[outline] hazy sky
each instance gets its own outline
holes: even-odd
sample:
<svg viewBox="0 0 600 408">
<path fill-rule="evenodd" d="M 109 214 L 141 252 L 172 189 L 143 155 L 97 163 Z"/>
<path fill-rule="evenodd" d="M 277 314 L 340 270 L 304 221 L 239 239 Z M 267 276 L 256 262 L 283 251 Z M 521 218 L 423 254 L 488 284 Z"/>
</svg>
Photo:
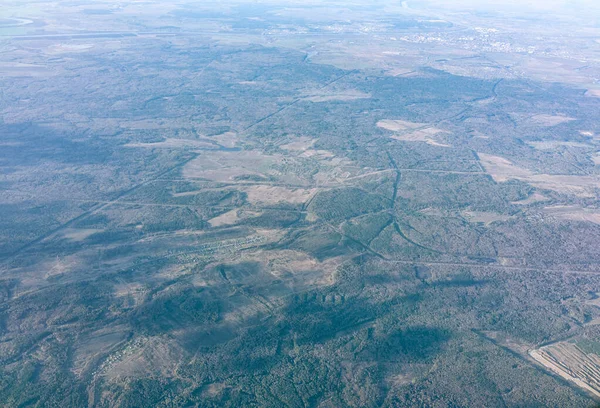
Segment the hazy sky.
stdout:
<svg viewBox="0 0 600 408">
<path fill-rule="evenodd" d="M 424 4 L 435 5 L 439 7 L 447 9 L 467 7 L 471 9 L 506 9 L 530 11 L 550 11 L 583 12 L 587 12 L 600 9 L 600 5 L 598 0 L 406 0 L 408 5 L 414 4 L 415 5 Z"/>
</svg>

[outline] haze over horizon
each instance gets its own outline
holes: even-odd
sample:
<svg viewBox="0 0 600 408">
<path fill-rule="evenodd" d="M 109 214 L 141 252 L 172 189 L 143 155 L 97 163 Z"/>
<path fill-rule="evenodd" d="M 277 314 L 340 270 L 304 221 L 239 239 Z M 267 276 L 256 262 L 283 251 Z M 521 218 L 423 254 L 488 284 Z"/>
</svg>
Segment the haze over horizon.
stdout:
<svg viewBox="0 0 600 408">
<path fill-rule="evenodd" d="M 102 1 L 4 0 L 0 9 L 0 407 L 319 407 L 502 407 L 593 408 L 600 400 L 600 6 L 591 1 L 334 1 L 312 0 Z"/>
</svg>

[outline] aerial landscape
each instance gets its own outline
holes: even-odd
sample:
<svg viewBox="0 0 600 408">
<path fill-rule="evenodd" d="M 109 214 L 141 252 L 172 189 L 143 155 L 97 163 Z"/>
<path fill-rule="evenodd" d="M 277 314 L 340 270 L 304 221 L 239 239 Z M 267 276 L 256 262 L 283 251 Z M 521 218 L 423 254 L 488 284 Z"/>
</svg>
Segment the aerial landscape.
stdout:
<svg viewBox="0 0 600 408">
<path fill-rule="evenodd" d="M 600 5 L 588 0 L 514 1 L 366 0 L 171 0 L 3 0 L 0 9 L 0 407 L 596 407 L 600 402 Z"/>
</svg>

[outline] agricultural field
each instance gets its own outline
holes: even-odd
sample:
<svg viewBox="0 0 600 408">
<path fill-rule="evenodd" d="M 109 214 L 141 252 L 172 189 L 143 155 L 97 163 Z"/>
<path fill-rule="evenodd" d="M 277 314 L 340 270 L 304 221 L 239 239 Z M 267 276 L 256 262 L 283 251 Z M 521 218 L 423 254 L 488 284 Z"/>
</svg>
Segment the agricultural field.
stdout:
<svg viewBox="0 0 600 408">
<path fill-rule="evenodd" d="M 594 394 L 596 396 L 600 396 L 600 384 L 598 383 L 600 364 L 600 356 L 595 352 L 587 352 L 581 349 L 576 343 L 568 342 L 561 342 L 530 351 L 530 354 L 534 359 L 555 372 L 567 380 L 572 382 Z M 589 345 L 597 347 L 599 343 L 594 342 Z"/>
<path fill-rule="evenodd" d="M 592 407 L 600 403 L 600 46 L 599 8 L 556 1 L 539 7 L 495 0 L 484 6 L 467 1 L 409 0 L 404 2 L 270 1 L 137 2 L 6 0 L 0 9 L 0 407 L 487 407 Z"/>
</svg>

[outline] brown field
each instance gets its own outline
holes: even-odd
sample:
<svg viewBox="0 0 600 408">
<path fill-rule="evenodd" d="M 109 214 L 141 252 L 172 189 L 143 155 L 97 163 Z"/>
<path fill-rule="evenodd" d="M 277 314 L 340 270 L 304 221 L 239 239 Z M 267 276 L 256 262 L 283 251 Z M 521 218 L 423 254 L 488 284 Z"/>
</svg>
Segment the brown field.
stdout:
<svg viewBox="0 0 600 408">
<path fill-rule="evenodd" d="M 224 226 L 233 225 L 237 223 L 242 220 L 258 216 L 263 213 L 259 211 L 251 211 L 238 209 L 234 209 L 209 220 L 209 224 L 213 227 L 219 227 Z"/>
<path fill-rule="evenodd" d="M 28 64 L 22 63 L 0 62 L 0 77 L 43 77 L 56 75 L 58 73 L 53 70 L 43 65 Z"/>
<path fill-rule="evenodd" d="M 435 137 L 437 135 L 445 132 L 441 129 L 439 129 L 424 123 L 417 123 L 399 120 L 387 120 L 380 120 L 377 124 L 378 127 L 394 132 L 391 138 L 396 140 L 414 142 L 424 142 L 435 146 L 446 147 L 450 147 L 450 145 L 439 142 Z"/>
<path fill-rule="evenodd" d="M 600 224 L 600 210 L 596 209 L 592 209 L 584 208 L 577 206 L 552 206 L 550 207 L 546 207 L 544 211 L 554 217 L 576 221 L 596 223 L 596 224 Z"/>
<path fill-rule="evenodd" d="M 208 397 L 212 398 L 218 395 L 227 388 L 229 388 L 223 383 L 212 383 L 205 386 L 202 391 L 202 394 Z"/>
<path fill-rule="evenodd" d="M 234 183 L 241 185 L 245 184 L 284 185 L 293 191 L 295 186 L 307 188 L 316 184 L 319 187 L 328 187 L 345 183 L 346 179 L 371 172 L 369 167 L 360 167 L 347 158 L 339 157 L 327 150 L 313 149 L 315 139 L 304 136 L 299 136 L 279 147 L 287 153 L 264 153 L 259 150 L 215 151 L 205 151 L 184 166 L 181 171 L 183 178 L 197 178 L 219 182 Z M 299 191 L 294 192 L 283 189 L 270 189 L 259 192 L 268 194 L 262 198 L 254 194 L 254 189 L 248 189 L 252 200 L 272 203 L 281 201 L 296 202 L 303 202 L 304 198 L 298 198 Z M 307 172 L 311 167 L 315 169 L 316 173 Z M 307 195 L 302 192 L 301 196 Z"/>
<path fill-rule="evenodd" d="M 510 179 L 517 179 L 527 182 L 536 187 L 572 194 L 584 197 L 595 197 L 594 189 L 600 188 L 600 179 L 593 176 L 563 175 L 536 174 L 529 170 L 524 168 L 518 167 L 508 160 L 504 158 L 487 154 L 478 153 L 481 163 L 494 180 L 498 182 L 504 182 Z"/>
<path fill-rule="evenodd" d="M 497 221 L 506 221 L 512 218 L 511 216 L 490 212 L 465 211 L 461 214 L 470 222 L 479 223 L 483 223 L 487 225 Z"/>
<path fill-rule="evenodd" d="M 414 72 L 415 72 L 414 68 L 393 68 L 391 69 L 386 71 L 386 74 L 390 76 L 407 76 Z"/>
<path fill-rule="evenodd" d="M 169 138 L 165 140 L 160 142 L 142 143 L 129 143 L 124 145 L 126 147 L 160 148 L 168 149 L 177 148 L 216 148 L 215 145 L 207 141 L 185 139 Z"/>
<path fill-rule="evenodd" d="M 103 231 L 102 229 L 80 229 L 68 228 L 63 231 L 62 234 L 63 237 L 69 240 L 78 242 L 84 240 L 95 233 Z"/>
<path fill-rule="evenodd" d="M 46 279 L 67 273 L 68 273 L 74 270 L 83 263 L 81 258 L 77 255 L 68 255 L 70 256 L 57 257 L 53 260 L 49 262 L 46 262 L 47 265 L 45 269 L 44 279 Z"/>
<path fill-rule="evenodd" d="M 331 91 L 323 90 L 319 90 L 309 91 L 305 92 L 304 100 L 310 101 L 316 103 L 322 102 L 337 101 L 349 101 L 353 100 L 370 98 L 372 95 L 356 90 L 351 89 L 349 90 Z"/>
<path fill-rule="evenodd" d="M 126 329 L 123 325 L 111 328 L 107 328 L 82 336 L 83 337 L 79 343 L 78 347 L 75 348 L 73 358 L 74 362 L 72 371 L 75 375 L 80 376 L 95 363 L 95 359 L 110 352 L 125 339 L 127 335 Z"/>
<path fill-rule="evenodd" d="M 260 250 L 256 252 L 243 254 L 240 258 L 241 261 L 255 262 L 260 264 L 261 273 L 269 276 L 281 284 L 280 290 L 254 297 L 253 301 L 232 309 L 223 315 L 223 320 L 230 324 L 237 324 L 241 323 L 266 312 L 271 308 L 282 305 L 288 296 L 306 291 L 316 287 L 329 286 L 335 283 L 335 274 L 338 268 L 347 258 L 343 257 L 330 258 L 324 261 L 320 261 L 303 252 L 292 250 Z M 199 273 L 193 279 L 193 284 L 199 287 L 210 286 L 217 282 Z M 217 263 L 207 265 L 207 269 L 213 268 Z M 333 301 L 341 299 L 333 297 Z"/>
<path fill-rule="evenodd" d="M 559 115 L 539 114 L 531 117 L 531 120 L 536 124 L 542 126 L 549 127 L 556 126 L 560 124 L 575 120 L 575 118 L 567 117 L 569 116 Z"/>
<path fill-rule="evenodd" d="M 524 200 L 510 202 L 513 204 L 518 205 L 527 205 L 539 202 L 547 201 L 549 199 L 548 198 L 536 192 Z"/>
<path fill-rule="evenodd" d="M 433 136 L 444 131 L 436 128 L 427 128 L 411 132 L 405 133 L 401 135 L 395 135 L 390 138 L 401 141 L 416 142 L 424 142 L 431 145 L 435 146 L 444 147 L 451 147 L 451 145 L 439 142 L 434 139 Z"/>
<path fill-rule="evenodd" d="M 173 197 L 179 197 L 194 196 L 199 194 L 207 190 L 195 190 L 191 191 L 188 191 L 176 193 L 172 192 L 171 195 Z"/>
<path fill-rule="evenodd" d="M 448 213 L 441 210 L 442 209 L 431 207 L 430 207 L 417 211 L 420 213 L 430 216 L 443 217 L 448 216 Z"/>
<path fill-rule="evenodd" d="M 289 188 L 277 186 L 261 185 L 249 186 L 240 188 L 247 194 L 247 198 L 250 203 L 255 204 L 263 203 L 264 204 L 277 204 L 283 202 L 295 204 L 302 204 L 309 200 L 318 190 L 316 189 Z"/>
<path fill-rule="evenodd" d="M 365 174 L 371 171 L 368 169 L 364 169 L 358 168 L 347 159 L 333 158 L 325 163 L 329 165 L 322 170 L 321 170 L 316 174 L 313 177 L 316 182 L 317 186 L 324 187 L 329 187 L 344 184 L 348 180 Z"/>
<path fill-rule="evenodd" d="M 532 172 L 526 169 L 523 169 L 514 165 L 513 163 L 506 159 L 501 157 L 482 153 L 478 153 L 481 163 L 494 180 L 498 182 L 503 182 L 513 178 L 526 178 L 532 176 Z"/>
<path fill-rule="evenodd" d="M 189 264 L 182 263 L 175 265 L 169 266 L 161 269 L 155 276 L 168 280 L 179 278 L 190 273 Z"/>
<path fill-rule="evenodd" d="M 314 150 L 307 147 L 313 142 L 305 138 L 283 146 L 291 151 L 300 152 L 296 155 L 265 154 L 257 150 L 224 151 L 204 152 L 183 167 L 182 174 L 184 178 L 200 178 L 220 182 L 235 182 L 239 184 L 251 184 L 262 183 L 269 185 L 274 183 L 285 184 L 292 186 L 310 186 L 315 181 L 321 184 L 334 182 L 339 184 L 341 179 L 369 172 L 367 168 L 359 168 L 346 159 L 336 157 L 330 152 L 323 150 Z M 274 195 L 287 195 L 292 196 L 292 202 L 299 202 L 293 193 L 285 190 L 271 189 L 262 192 Z M 319 168 L 318 173 L 311 176 L 306 170 L 311 165 Z M 261 201 L 273 202 L 273 198 L 266 198 Z M 250 189 L 249 193 L 254 195 L 254 190 Z M 261 199 L 256 195 L 256 200 Z"/>
<path fill-rule="evenodd" d="M 107 362 L 101 374 L 109 380 L 115 381 L 123 377 L 139 377 L 158 376 L 164 378 L 169 378 L 174 376 L 178 363 L 183 358 L 183 350 L 168 338 L 158 336 L 148 338 L 141 342 L 131 343 L 121 351 L 117 353 L 113 353 Z"/>
<path fill-rule="evenodd" d="M 580 87 L 586 87 L 595 81 L 590 76 L 583 71 L 577 69 L 580 65 L 576 59 L 571 59 L 559 58 L 552 56 L 537 56 L 534 54 L 528 56 L 520 61 L 518 65 L 520 71 L 525 72 L 528 76 L 549 82 L 559 82 L 566 83 Z"/>
<path fill-rule="evenodd" d="M 144 300 L 148 290 L 145 285 L 138 283 L 121 283 L 114 286 L 115 291 L 114 296 L 119 297 L 128 297 L 131 301 L 133 306 L 141 304 Z"/>
<path fill-rule="evenodd" d="M 347 258 L 341 257 L 336 257 L 327 259 L 322 262 L 303 252 L 292 250 L 278 250 L 274 251 L 261 251 L 252 255 L 252 259 L 263 262 L 273 275 L 281 279 L 288 279 L 292 281 L 293 286 L 297 289 L 303 289 L 315 286 L 327 286 L 335 283 L 335 273 L 338 267 Z"/>
<path fill-rule="evenodd" d="M 587 96 L 594 97 L 600 97 L 600 89 L 588 89 L 585 95 Z"/>
<path fill-rule="evenodd" d="M 266 178 L 268 174 L 275 174 L 271 167 L 281 162 L 283 156 L 277 155 L 265 155 L 256 151 L 238 151 L 234 152 L 216 152 L 208 154 L 203 154 L 185 165 L 182 171 L 184 177 L 189 178 L 202 178 L 214 181 L 225 182 L 235 181 L 237 177 L 248 176 L 256 176 Z"/>
<path fill-rule="evenodd" d="M 533 142 L 526 142 L 531 146 L 539 150 L 550 150 L 555 149 L 562 146 L 566 147 L 587 148 L 592 148 L 595 146 L 591 145 L 582 143 L 565 141 L 537 141 Z"/>
<path fill-rule="evenodd" d="M 596 293 L 595 296 L 597 296 L 593 299 L 589 300 L 585 302 L 586 304 L 594 306 L 600 308 L 600 293 Z"/>
<path fill-rule="evenodd" d="M 228 148 L 234 148 L 236 145 L 239 139 L 237 133 L 233 132 L 226 132 L 224 133 L 210 138 L 215 141 L 222 146 Z"/>
<path fill-rule="evenodd" d="M 62 43 L 58 44 L 54 44 L 48 47 L 45 52 L 52 55 L 58 54 L 69 53 L 80 52 L 84 52 L 94 47 L 94 44 L 65 44 Z"/>
<path fill-rule="evenodd" d="M 530 356 L 548 369 L 552 371 L 583 389 L 600 398 L 600 356 L 590 353 L 586 353 L 575 344 L 570 342 L 560 342 L 551 345 L 545 346 L 529 352 Z"/>
<path fill-rule="evenodd" d="M 481 331 L 479 333 L 495 343 L 513 351 L 526 359 L 528 356 L 528 351 L 531 349 L 532 345 L 527 343 L 520 339 L 518 339 L 500 331 Z"/>
<path fill-rule="evenodd" d="M 104 118 L 99 120 L 104 125 L 111 125 L 113 124 L 123 129 L 142 130 L 159 129 L 163 129 L 186 128 L 190 124 L 182 119 L 152 119 L 130 120 L 126 120 L 109 118 L 107 119 Z M 164 98 L 168 100 L 168 97 Z"/>
<path fill-rule="evenodd" d="M 377 122 L 377 126 L 381 128 L 395 132 L 405 131 L 412 130 L 420 128 L 427 126 L 427 124 L 423 123 L 418 123 L 400 120 L 396 120 L 384 119 Z"/>
<path fill-rule="evenodd" d="M 335 154 L 327 150 L 318 149 L 318 150 L 312 148 L 317 141 L 317 139 L 302 136 L 289 143 L 280 146 L 281 149 L 288 151 L 288 154 L 296 153 L 299 157 L 312 158 L 323 162 L 323 164 L 331 164 L 335 166 L 339 163 L 328 163 L 327 160 L 335 157 Z"/>
<path fill-rule="evenodd" d="M 317 140 L 317 139 L 310 138 L 305 136 L 301 136 L 303 137 L 299 137 L 292 142 L 280 146 L 281 150 L 282 149 L 290 151 L 305 151 L 313 146 Z"/>
<path fill-rule="evenodd" d="M 329 159 L 335 157 L 335 154 L 327 150 L 319 150 L 307 149 L 299 156 L 304 157 L 312 157 L 321 160 Z"/>
<path fill-rule="evenodd" d="M 530 182 L 534 186 L 564 193 L 571 194 L 582 197 L 596 197 L 594 189 L 600 188 L 600 181 L 597 177 L 591 176 L 561 175 L 557 175 L 537 174 L 525 180 Z"/>
<path fill-rule="evenodd" d="M 473 131 L 472 134 L 474 138 L 481 139 L 490 139 L 490 137 L 478 131 Z"/>
</svg>

